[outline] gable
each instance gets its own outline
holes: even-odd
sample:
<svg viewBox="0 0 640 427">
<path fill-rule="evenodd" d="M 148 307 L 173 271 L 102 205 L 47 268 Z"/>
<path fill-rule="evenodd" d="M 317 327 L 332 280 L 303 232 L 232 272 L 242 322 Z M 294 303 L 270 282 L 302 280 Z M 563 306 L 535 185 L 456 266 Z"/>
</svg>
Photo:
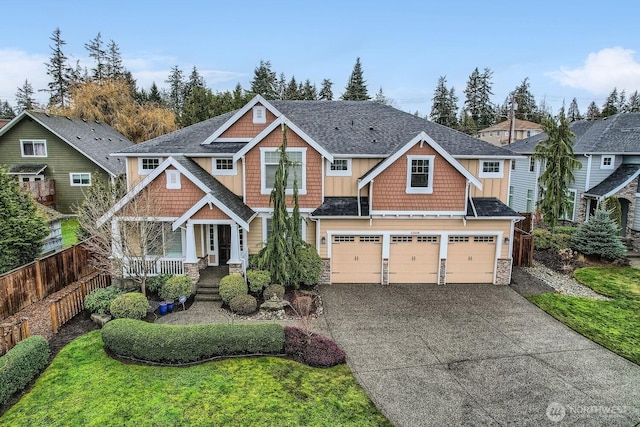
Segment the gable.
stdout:
<svg viewBox="0 0 640 427">
<path fill-rule="evenodd" d="M 240 117 L 227 129 L 218 137 L 221 139 L 249 139 L 253 138 L 257 135 L 276 119 L 276 117 L 270 110 L 265 108 L 265 112 L 266 118 L 265 123 L 254 123 L 253 116 L 253 109 L 251 108 Z M 255 106 L 264 106 L 259 103 Z"/>
</svg>

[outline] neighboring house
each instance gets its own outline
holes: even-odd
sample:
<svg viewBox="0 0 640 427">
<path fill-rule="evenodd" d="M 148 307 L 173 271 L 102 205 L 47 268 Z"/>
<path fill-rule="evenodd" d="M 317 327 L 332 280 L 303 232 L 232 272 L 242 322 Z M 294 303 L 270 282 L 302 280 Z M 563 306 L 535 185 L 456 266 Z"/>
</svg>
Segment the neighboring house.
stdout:
<svg viewBox="0 0 640 427">
<path fill-rule="evenodd" d="M 121 249 L 122 221 L 140 221 L 127 215 L 127 205 L 146 188 L 162 199 L 156 219 L 170 223 L 173 232 L 167 232 L 153 275 L 173 270 L 179 260 L 179 270 L 197 279 L 199 269 L 211 265 L 229 264 L 231 273 L 244 271 L 250 254 L 258 253 L 270 234 L 272 209 L 269 200 L 279 156 L 276 151 L 283 141 L 283 129 L 287 128 L 288 156 L 292 162 L 287 193 L 291 194 L 293 177 L 297 175 L 303 237 L 317 249 L 323 261 L 322 283 L 510 283 L 514 222 L 522 218 L 506 205 L 512 153 L 443 126 L 375 102 L 353 101 L 267 101 L 258 95 L 240 110 L 219 116 L 118 152 L 127 159 L 129 193 L 100 220 L 102 224 L 112 219 L 115 254 Z"/>
<path fill-rule="evenodd" d="M 4 127 L 4 126 L 10 122 L 10 120 L 8 119 L 0 119 L 0 128 Z"/>
<path fill-rule="evenodd" d="M 640 215 L 636 214 L 639 204 L 638 178 L 640 174 L 640 113 L 621 113 L 601 120 L 572 122 L 571 129 L 576 136 L 574 140 L 574 157 L 582 164 L 582 168 L 574 170 L 575 181 L 569 185 L 569 196 L 573 207 L 565 219 L 572 222 L 581 223 L 585 221 L 593 214 L 599 201 L 608 196 L 618 197 L 622 208 L 622 235 L 633 239 L 634 248 L 640 249 Z M 512 144 L 509 148 L 515 153 L 528 156 L 525 160 L 516 160 L 509 191 L 509 206 L 519 212 L 533 212 L 540 197 L 539 180 L 545 166 L 531 156 L 536 145 L 547 138 L 545 133 Z"/>
<path fill-rule="evenodd" d="M 73 213 L 73 207 L 81 202 L 83 195 L 82 190 L 90 185 L 96 174 L 106 179 L 126 174 L 124 159 L 114 157 L 109 154 L 134 145 L 122 135 L 103 122 L 90 121 L 38 112 L 24 111 L 0 130 L 0 164 L 5 165 L 9 173 L 13 175 L 38 198 L 65 214 Z M 55 192 L 55 202 L 50 196 Z"/>
<path fill-rule="evenodd" d="M 524 120 L 514 119 L 513 122 L 509 120 L 504 121 L 479 131 L 477 136 L 481 139 L 497 146 L 504 146 L 522 139 L 528 138 L 541 133 L 542 131 L 540 124 Z M 511 131 L 513 131 L 511 141 L 509 137 Z"/>
<path fill-rule="evenodd" d="M 38 211 L 46 218 L 50 232 L 43 241 L 41 252 L 43 254 L 62 249 L 63 244 L 62 233 L 62 220 L 65 216 L 61 214 L 57 211 L 41 204 L 37 203 Z"/>
</svg>

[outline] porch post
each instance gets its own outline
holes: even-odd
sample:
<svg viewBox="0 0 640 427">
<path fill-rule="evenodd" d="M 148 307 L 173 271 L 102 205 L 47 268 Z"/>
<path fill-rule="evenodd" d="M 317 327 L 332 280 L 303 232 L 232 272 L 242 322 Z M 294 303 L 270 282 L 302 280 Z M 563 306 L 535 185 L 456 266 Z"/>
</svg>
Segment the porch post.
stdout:
<svg viewBox="0 0 640 427">
<path fill-rule="evenodd" d="M 111 241 L 112 248 L 112 255 L 118 259 L 121 255 L 121 237 L 119 224 L 119 220 L 115 217 L 111 220 L 112 236 L 112 243 Z"/>
<path fill-rule="evenodd" d="M 198 259 L 196 255 L 196 247 L 194 227 L 194 223 L 187 222 L 186 229 L 186 246 L 185 263 L 198 263 Z"/>
<path fill-rule="evenodd" d="M 240 252 L 239 248 L 240 244 L 239 239 L 239 229 L 237 224 L 233 223 L 231 226 L 231 237 L 230 258 L 227 263 L 229 266 L 229 273 L 231 274 L 236 273 L 243 274 L 243 264 L 240 256 Z"/>
</svg>

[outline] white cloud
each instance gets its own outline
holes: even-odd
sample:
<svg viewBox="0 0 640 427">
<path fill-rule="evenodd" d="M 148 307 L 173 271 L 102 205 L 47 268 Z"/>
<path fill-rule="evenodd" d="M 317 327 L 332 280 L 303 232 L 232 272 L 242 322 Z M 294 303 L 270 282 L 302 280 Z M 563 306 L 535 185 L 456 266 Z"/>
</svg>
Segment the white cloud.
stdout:
<svg viewBox="0 0 640 427">
<path fill-rule="evenodd" d="M 640 89 L 640 62 L 636 61 L 634 57 L 635 51 L 619 47 L 601 49 L 597 52 L 589 54 L 583 66 L 572 69 L 563 65 L 559 70 L 546 74 L 565 86 L 586 90 L 596 95 L 606 95 L 615 87 L 619 91 L 624 90 L 631 92 Z"/>
<path fill-rule="evenodd" d="M 47 55 L 35 54 L 30 54 L 20 50 L 0 49 L 0 100 L 5 100 L 15 107 L 15 94 L 18 88 L 23 86 L 26 78 L 34 89 L 36 99 L 40 102 L 45 102 L 48 98 L 48 94 L 37 90 L 46 88 L 48 80 L 45 64 L 48 60 Z"/>
</svg>

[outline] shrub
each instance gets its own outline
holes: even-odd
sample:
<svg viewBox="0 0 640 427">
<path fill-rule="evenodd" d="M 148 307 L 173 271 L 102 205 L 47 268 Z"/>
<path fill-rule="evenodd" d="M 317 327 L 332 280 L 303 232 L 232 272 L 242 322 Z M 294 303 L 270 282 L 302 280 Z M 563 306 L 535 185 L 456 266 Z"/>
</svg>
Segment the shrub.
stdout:
<svg viewBox="0 0 640 427">
<path fill-rule="evenodd" d="M 146 290 L 150 292 L 160 294 L 161 289 L 164 285 L 173 275 L 169 274 L 160 274 L 162 275 L 153 276 L 147 279 L 146 284 Z"/>
<path fill-rule="evenodd" d="M 558 250 L 570 247 L 571 234 L 556 232 L 555 230 L 562 231 L 566 228 L 569 229 L 572 227 L 555 227 L 553 232 L 547 229 L 542 228 L 538 228 L 533 231 L 535 242 L 535 249 L 544 250 L 549 250 L 558 251 Z"/>
<path fill-rule="evenodd" d="M 302 355 L 309 341 L 309 337 L 305 331 L 297 327 L 289 326 L 285 326 L 284 331 L 285 337 L 284 350 L 287 355 Z"/>
<path fill-rule="evenodd" d="M 142 319 L 146 316 L 149 306 L 147 298 L 139 292 L 130 292 L 118 296 L 111 304 L 110 311 L 114 318 Z"/>
<path fill-rule="evenodd" d="M 220 282 L 219 291 L 220 296 L 224 303 L 228 304 L 234 297 L 248 293 L 248 287 L 245 280 L 241 275 L 237 274 L 231 274 L 222 278 Z"/>
<path fill-rule="evenodd" d="M 300 273 L 299 282 L 305 285 L 314 285 L 319 282 L 322 272 L 323 267 L 322 260 L 317 251 L 313 246 L 307 244 L 295 252 L 298 257 Z"/>
<path fill-rule="evenodd" d="M 191 278 L 185 275 L 172 276 L 174 277 L 169 278 L 161 289 L 159 294 L 163 299 L 172 301 L 177 299 L 181 296 L 190 296 L 194 291 L 194 286 L 193 282 Z"/>
<path fill-rule="evenodd" d="M 108 287 L 96 289 L 89 293 L 85 298 L 84 304 L 86 309 L 93 313 L 104 315 L 110 314 L 110 305 L 116 298 L 124 293 L 124 290 L 111 286 Z"/>
<path fill-rule="evenodd" d="M 258 292 L 262 291 L 264 287 L 270 285 L 270 273 L 265 270 L 247 270 L 246 275 L 250 292 Z"/>
<path fill-rule="evenodd" d="M 147 361 L 169 363 L 184 363 L 207 359 L 218 356 L 226 356 L 246 354 L 280 354 L 284 346 L 284 330 L 282 326 L 275 323 L 249 324 L 171 325 L 152 323 L 129 319 L 117 319 L 106 324 L 101 331 L 105 347 L 117 355 Z"/>
<path fill-rule="evenodd" d="M 619 230 L 614 221 L 611 219 L 608 211 L 602 208 L 598 208 L 593 216 L 585 223 L 579 227 L 572 237 L 571 242 L 571 248 L 587 256 L 597 256 L 604 259 L 613 260 L 623 257 L 626 250 L 619 236 Z"/>
<path fill-rule="evenodd" d="M 552 229 L 552 230 L 554 234 L 562 234 L 573 235 L 577 229 L 576 227 L 570 226 L 557 226 Z"/>
<path fill-rule="evenodd" d="M 326 337 L 319 335 L 313 335 L 309 343 L 305 348 L 303 354 L 303 359 L 308 365 L 318 367 L 331 367 L 345 362 L 346 358 L 345 354 L 333 341 Z"/>
<path fill-rule="evenodd" d="M 50 349 L 47 341 L 43 336 L 34 335 L 20 342 L 0 358 L 0 403 L 4 403 L 16 392 L 23 389 L 47 364 L 50 354 Z"/>
<path fill-rule="evenodd" d="M 271 299 L 271 297 L 275 294 L 278 298 L 279 299 L 284 299 L 285 290 L 284 286 L 283 286 L 279 284 L 272 284 L 274 285 L 267 286 L 263 292 L 263 298 L 265 301 Z"/>
<path fill-rule="evenodd" d="M 232 311 L 236 313 L 244 315 L 252 313 L 256 311 L 257 307 L 257 302 L 255 296 L 246 294 L 236 296 L 229 301 L 229 306 Z"/>
</svg>

